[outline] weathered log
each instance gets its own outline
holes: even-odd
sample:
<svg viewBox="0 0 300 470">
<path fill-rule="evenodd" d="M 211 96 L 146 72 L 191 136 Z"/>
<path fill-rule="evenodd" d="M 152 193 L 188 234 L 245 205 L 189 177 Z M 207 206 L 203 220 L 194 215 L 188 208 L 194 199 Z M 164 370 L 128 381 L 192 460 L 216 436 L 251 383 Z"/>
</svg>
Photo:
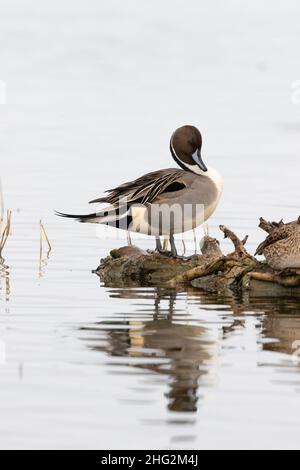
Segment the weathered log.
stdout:
<svg viewBox="0 0 300 470">
<path fill-rule="evenodd" d="M 201 244 L 204 254 L 200 255 L 195 255 L 189 258 L 172 258 L 156 252 L 146 252 L 134 247 L 125 247 L 112 251 L 110 256 L 101 261 L 100 265 L 96 272 L 104 283 L 111 286 L 138 285 L 142 286 L 149 285 L 163 286 L 172 288 L 176 288 L 181 285 L 191 285 L 200 289 L 213 292 L 226 292 L 226 290 L 260 290 L 264 288 L 270 290 L 268 286 L 272 285 L 273 295 L 280 294 L 282 290 L 294 292 L 300 290 L 300 270 L 287 270 L 283 272 L 274 271 L 264 262 L 259 261 L 249 254 L 245 246 L 248 236 L 243 240 L 239 239 L 236 234 L 222 224 L 219 229 L 224 233 L 224 237 L 230 239 L 234 246 L 234 251 L 226 256 L 222 254 L 217 240 L 206 236 Z M 268 222 L 260 218 L 260 226 L 268 233 L 284 222 Z"/>
<path fill-rule="evenodd" d="M 295 271 L 294 273 L 290 272 L 277 274 L 276 272 L 252 272 L 248 273 L 250 281 L 252 279 L 259 281 L 270 282 L 276 283 L 282 286 L 287 287 L 300 287 L 300 271 Z"/>
<path fill-rule="evenodd" d="M 235 236 L 237 235 L 223 225 L 219 225 L 220 230 L 224 233 L 224 239 L 229 238 L 232 242 L 234 246 L 235 250 L 235 254 L 236 254 L 240 257 L 251 257 L 248 253 L 245 248 L 245 245 L 248 240 L 248 235 L 247 235 L 242 242 L 237 236 Z"/>
<path fill-rule="evenodd" d="M 104 283 L 111 286 L 140 285 L 158 285 L 166 283 L 169 279 L 181 273 L 186 270 L 192 269 L 201 263 L 201 257 L 197 255 L 193 256 L 190 260 L 177 259 L 166 256 L 156 252 L 144 252 L 135 246 L 130 247 L 123 247 L 118 250 L 113 250 L 109 256 L 102 260 L 96 272 Z"/>
</svg>

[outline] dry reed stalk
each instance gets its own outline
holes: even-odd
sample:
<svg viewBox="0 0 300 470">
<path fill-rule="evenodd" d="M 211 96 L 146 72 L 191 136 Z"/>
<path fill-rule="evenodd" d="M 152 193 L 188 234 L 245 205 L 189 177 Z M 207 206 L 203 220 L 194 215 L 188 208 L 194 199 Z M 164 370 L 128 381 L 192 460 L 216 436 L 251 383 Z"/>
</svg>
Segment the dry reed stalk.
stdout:
<svg viewBox="0 0 300 470">
<path fill-rule="evenodd" d="M 45 228 L 41 220 L 40 221 L 40 258 L 42 258 L 43 244 L 43 236 L 46 241 L 48 246 L 48 256 L 52 249 L 52 247 L 50 241 Z"/>
<path fill-rule="evenodd" d="M 2 252 L 4 248 L 8 238 L 11 232 L 11 212 L 9 209 L 7 212 L 7 220 L 5 228 L 1 236 L 0 245 L 0 255 L 2 255 Z"/>
<path fill-rule="evenodd" d="M 44 270 L 43 270 L 47 265 L 47 259 L 49 259 L 49 256 L 52 249 L 52 247 L 48 236 L 44 225 L 43 224 L 41 219 L 40 221 L 40 237 L 39 241 L 40 245 L 39 269 L 39 277 L 41 278 L 44 274 Z M 47 256 L 44 260 L 43 257 L 43 244 L 44 238 L 47 243 L 48 247 Z"/>
</svg>

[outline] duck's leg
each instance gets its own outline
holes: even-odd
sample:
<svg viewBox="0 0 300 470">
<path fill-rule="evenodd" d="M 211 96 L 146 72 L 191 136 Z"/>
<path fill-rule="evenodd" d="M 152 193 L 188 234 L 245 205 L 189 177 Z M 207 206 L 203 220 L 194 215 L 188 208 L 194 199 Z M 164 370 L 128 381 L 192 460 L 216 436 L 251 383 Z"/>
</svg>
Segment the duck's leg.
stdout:
<svg viewBox="0 0 300 470">
<path fill-rule="evenodd" d="M 196 231 L 197 230 L 193 229 L 194 243 L 195 250 L 195 254 L 197 254 L 197 240 Z"/>
<path fill-rule="evenodd" d="M 209 236 L 209 229 L 208 222 L 206 222 L 203 224 L 203 228 L 204 236 Z"/>
<path fill-rule="evenodd" d="M 127 231 L 127 242 L 128 246 L 132 247 L 130 246 L 132 246 L 132 242 L 130 233 L 131 232 Z"/>
<path fill-rule="evenodd" d="M 185 256 L 186 249 L 185 251 L 184 249 L 184 255 L 182 256 L 177 254 L 177 251 L 174 237 L 175 236 L 171 235 L 170 236 L 171 252 L 171 256 L 175 258 L 180 259 L 186 261 L 190 260 L 194 256 Z M 182 240 L 184 244 L 184 248 L 185 246 L 184 239 L 182 239 Z"/>
<path fill-rule="evenodd" d="M 164 243 L 164 248 L 162 249 L 159 248 L 158 241 L 156 246 L 157 246 L 156 250 L 163 255 L 170 257 L 176 258 L 184 260 L 188 260 L 192 257 L 179 256 L 177 253 L 176 245 L 175 244 L 175 240 L 173 235 L 171 235 L 169 236 L 169 240 L 171 247 L 171 251 L 165 250 L 165 245 Z M 157 242 L 157 237 L 156 240 Z M 160 244 L 160 239 L 159 242 Z"/>
<path fill-rule="evenodd" d="M 171 252 L 173 257 L 177 257 L 178 256 L 176 247 L 175 242 L 175 240 L 173 234 L 170 234 L 169 240 L 170 242 L 171 248 Z"/>
<path fill-rule="evenodd" d="M 168 246 L 168 241 L 166 238 L 164 241 L 163 246 L 160 239 L 160 237 L 156 237 L 156 251 L 163 255 L 170 257 L 173 256 L 172 252 L 167 250 Z"/>
<path fill-rule="evenodd" d="M 160 237 L 156 237 L 156 250 L 159 252 L 163 251 L 162 250 L 162 246 L 161 242 Z"/>
<path fill-rule="evenodd" d="M 183 252 L 183 257 L 186 253 L 186 244 L 184 238 L 182 238 Z"/>
<path fill-rule="evenodd" d="M 187 261 L 192 258 L 191 256 L 189 257 L 181 256 L 177 254 L 177 248 L 176 250 L 175 240 L 173 235 L 170 235 L 169 239 L 171 247 L 171 251 L 166 250 L 165 247 L 165 243 L 163 249 L 158 249 L 157 247 L 157 251 L 161 254 L 165 256 L 171 257 L 184 260 L 185 261 Z"/>
</svg>

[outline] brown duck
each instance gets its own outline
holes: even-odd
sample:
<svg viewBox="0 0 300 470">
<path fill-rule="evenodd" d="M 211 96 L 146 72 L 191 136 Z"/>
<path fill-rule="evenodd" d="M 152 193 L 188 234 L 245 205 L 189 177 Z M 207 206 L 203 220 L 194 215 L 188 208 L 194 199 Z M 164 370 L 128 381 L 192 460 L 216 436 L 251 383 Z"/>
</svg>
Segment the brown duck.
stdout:
<svg viewBox="0 0 300 470">
<path fill-rule="evenodd" d="M 279 224 L 274 223 L 269 235 L 264 242 L 260 244 L 255 254 L 256 255 L 264 255 L 269 266 L 276 270 L 295 269 L 300 268 L 300 218 L 296 221 L 286 224 L 282 222 L 278 223 Z"/>
</svg>

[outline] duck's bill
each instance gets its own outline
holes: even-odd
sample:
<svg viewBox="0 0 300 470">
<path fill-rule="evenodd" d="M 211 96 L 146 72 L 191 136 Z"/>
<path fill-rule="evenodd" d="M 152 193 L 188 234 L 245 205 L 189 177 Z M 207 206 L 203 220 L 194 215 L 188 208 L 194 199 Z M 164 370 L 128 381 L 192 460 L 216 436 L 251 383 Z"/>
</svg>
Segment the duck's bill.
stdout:
<svg viewBox="0 0 300 470">
<path fill-rule="evenodd" d="M 197 150 L 192 156 L 192 157 L 195 162 L 199 167 L 202 171 L 207 172 L 208 170 L 208 169 L 203 160 L 201 154 L 200 150 Z"/>
</svg>

